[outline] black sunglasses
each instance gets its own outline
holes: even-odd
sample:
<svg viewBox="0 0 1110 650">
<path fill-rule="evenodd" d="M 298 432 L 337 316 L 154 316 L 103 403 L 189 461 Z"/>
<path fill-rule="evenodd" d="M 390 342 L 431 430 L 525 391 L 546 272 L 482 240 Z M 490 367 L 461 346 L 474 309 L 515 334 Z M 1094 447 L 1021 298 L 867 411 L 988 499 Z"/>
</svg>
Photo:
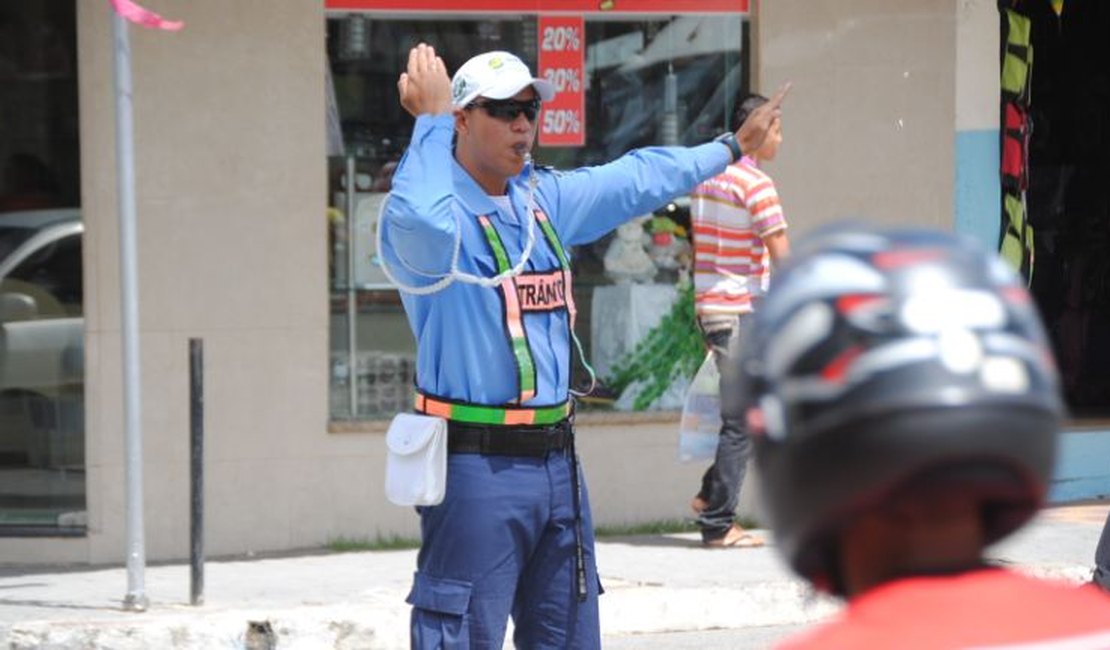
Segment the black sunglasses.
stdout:
<svg viewBox="0 0 1110 650">
<path fill-rule="evenodd" d="M 489 100 L 482 102 L 472 102 L 467 108 L 475 107 L 484 109 L 489 116 L 508 122 L 513 122 L 522 112 L 529 122 L 534 122 L 541 108 L 541 103 L 539 99 L 524 100 L 524 101 L 509 99 L 504 100 Z"/>
</svg>

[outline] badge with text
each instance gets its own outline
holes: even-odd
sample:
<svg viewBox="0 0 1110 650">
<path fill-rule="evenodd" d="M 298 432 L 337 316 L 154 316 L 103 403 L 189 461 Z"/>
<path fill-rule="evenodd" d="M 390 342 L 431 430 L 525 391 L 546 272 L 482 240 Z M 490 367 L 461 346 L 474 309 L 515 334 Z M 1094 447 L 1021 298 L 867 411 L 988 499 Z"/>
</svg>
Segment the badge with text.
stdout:
<svg viewBox="0 0 1110 650">
<path fill-rule="evenodd" d="M 566 308 L 565 276 L 561 269 L 547 273 L 529 273 L 520 275 L 516 279 L 516 285 L 520 307 L 522 312 L 551 311 Z"/>
<path fill-rule="evenodd" d="M 584 65 L 585 41 L 584 18 L 580 16 L 538 16 L 538 76 L 551 82 L 556 93 L 554 100 L 544 103 L 539 130 L 539 142 L 540 146 L 557 147 L 584 146 L 585 142 L 585 89 Z"/>
</svg>

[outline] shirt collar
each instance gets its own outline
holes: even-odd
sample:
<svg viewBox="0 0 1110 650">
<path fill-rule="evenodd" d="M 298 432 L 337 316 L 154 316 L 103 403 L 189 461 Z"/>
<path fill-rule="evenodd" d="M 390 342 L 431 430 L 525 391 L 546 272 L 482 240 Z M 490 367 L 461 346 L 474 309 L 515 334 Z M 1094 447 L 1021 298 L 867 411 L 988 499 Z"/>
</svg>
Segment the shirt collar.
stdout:
<svg viewBox="0 0 1110 650">
<path fill-rule="evenodd" d="M 527 192 L 527 170 L 509 180 L 508 194 L 517 213 L 506 215 L 499 210 L 497 206 L 464 168 L 459 164 L 457 160 L 453 160 L 454 184 L 455 190 L 458 196 L 466 205 L 469 210 L 477 215 L 490 215 L 506 225 L 519 225 L 520 220 L 519 215 L 524 213 Z"/>
</svg>

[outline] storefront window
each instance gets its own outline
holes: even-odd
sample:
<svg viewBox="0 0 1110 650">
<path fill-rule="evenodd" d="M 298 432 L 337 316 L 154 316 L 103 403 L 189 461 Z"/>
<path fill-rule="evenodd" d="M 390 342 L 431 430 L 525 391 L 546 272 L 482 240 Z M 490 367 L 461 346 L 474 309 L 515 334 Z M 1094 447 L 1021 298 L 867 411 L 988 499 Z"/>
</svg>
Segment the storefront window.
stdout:
<svg viewBox="0 0 1110 650">
<path fill-rule="evenodd" d="M 0 162 L 4 168 L 0 186 L 0 534 L 81 534 L 85 524 L 84 377 L 82 266 L 81 248 L 83 227 L 80 212 L 75 1 L 71 0 L 14 0 L 0 3 Z"/>
<path fill-rule="evenodd" d="M 1105 185 L 1110 169 L 1110 113 L 1108 106 L 1110 83 L 1104 52 L 1104 35 L 1110 27 L 1110 12 L 1103 3 L 1046 3 L 1002 7 L 1003 42 L 1030 44 L 1034 59 L 1027 78 L 1011 75 L 1018 50 L 1011 46 L 1003 60 L 1002 115 L 1005 123 L 1003 142 L 1003 241 L 1019 243 L 1012 252 L 1024 251 L 1025 271 L 1053 342 L 1070 411 L 1074 416 L 1105 418 L 1110 411 L 1110 233 L 1107 228 L 1110 200 Z M 1012 224 L 1024 220 L 1028 228 L 1024 242 Z M 1025 160 L 1016 155 L 1026 145 Z"/>
<path fill-rule="evenodd" d="M 437 15 L 416 19 L 370 12 L 329 16 L 327 26 L 333 112 L 329 121 L 330 175 L 331 415 L 334 420 L 382 418 L 410 407 L 416 350 L 396 291 L 388 286 L 373 247 L 375 222 L 393 171 L 407 145 L 414 121 L 398 104 L 395 80 L 407 61 L 408 49 L 421 40 L 433 44 L 452 72 L 475 53 L 499 48 L 517 53 L 536 71 L 540 38 L 536 16 Z M 738 14 L 653 16 L 593 14 L 584 17 L 584 147 L 537 146 L 533 157 L 541 164 L 564 168 L 604 163 L 633 148 L 650 145 L 702 143 L 729 128 L 735 104 L 749 88 L 747 17 Z M 615 233 L 573 251 L 576 278 L 575 299 L 579 309 L 577 330 L 591 364 L 605 378 L 618 358 L 630 351 L 645 321 L 632 310 L 649 308 L 657 319 L 677 297 L 676 285 L 690 259 L 687 243 L 681 238 L 689 219 L 681 200 L 639 220 L 619 238 Z M 630 242 L 649 254 L 652 264 L 634 274 L 606 261 L 606 254 Z M 604 309 L 605 328 L 596 327 L 596 311 Z M 586 383 L 584 369 L 576 368 L 576 385 Z M 650 237 L 651 229 L 669 231 L 669 236 Z M 355 191 L 351 202 L 345 192 L 353 184 Z"/>
</svg>

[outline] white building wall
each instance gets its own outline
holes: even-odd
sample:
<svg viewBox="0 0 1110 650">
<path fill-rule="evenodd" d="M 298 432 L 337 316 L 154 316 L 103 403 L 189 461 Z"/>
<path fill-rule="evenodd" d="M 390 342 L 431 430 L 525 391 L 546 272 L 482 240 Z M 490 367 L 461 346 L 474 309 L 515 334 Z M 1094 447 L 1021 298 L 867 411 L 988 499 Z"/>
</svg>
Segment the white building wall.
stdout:
<svg viewBox="0 0 1110 650">
<path fill-rule="evenodd" d="M 956 106 L 956 2 L 952 0 L 923 0 L 910 3 L 885 0 L 848 0 L 833 2 L 806 0 L 760 0 L 757 7 L 758 90 L 768 96 L 784 81 L 794 82 L 784 110 L 784 143 L 778 159 L 766 167 L 779 186 L 786 216 L 796 235 L 835 219 L 850 218 L 951 228 L 953 199 L 953 140 Z"/>
<path fill-rule="evenodd" d="M 207 549 L 213 554 L 304 546 L 322 541 L 372 489 L 358 466 L 368 461 L 370 439 L 355 440 L 327 434 L 327 333 L 324 123 L 324 19 L 322 2 L 264 0 L 151 2 L 148 7 L 187 24 L 178 34 L 131 27 L 138 227 L 139 289 L 147 554 L 152 559 L 188 556 L 188 338 L 201 337 L 205 342 Z M 78 2 L 83 209 L 86 225 L 85 248 L 88 536 L 76 539 L 0 540 L 0 556 L 13 560 L 109 562 L 123 560 L 125 545 L 124 441 L 111 10 L 107 2 Z M 321 481 L 339 493 L 331 499 Z"/>
<path fill-rule="evenodd" d="M 1000 18 L 995 0 L 963 0 L 957 4 L 957 31 L 955 173 L 956 190 L 954 200 L 956 230 L 974 237 L 988 250 L 997 250 L 1000 224 L 1000 210 L 1001 194 L 999 172 L 1000 65 L 999 60 Z"/>
</svg>

